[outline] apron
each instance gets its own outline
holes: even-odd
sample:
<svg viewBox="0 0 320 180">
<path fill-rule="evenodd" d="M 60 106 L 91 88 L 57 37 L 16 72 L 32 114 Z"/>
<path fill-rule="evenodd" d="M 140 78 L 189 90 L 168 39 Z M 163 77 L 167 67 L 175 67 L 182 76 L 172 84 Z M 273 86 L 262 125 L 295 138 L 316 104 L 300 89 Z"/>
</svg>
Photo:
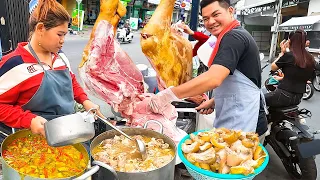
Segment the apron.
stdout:
<svg viewBox="0 0 320 180">
<path fill-rule="evenodd" d="M 252 81 L 239 71 L 236 69 L 233 75 L 229 75 L 218 88 L 214 91 L 216 118 L 214 122 L 214 127 L 217 128 L 225 127 L 230 129 L 241 130 L 245 132 L 255 132 L 256 130 L 259 115 L 260 103 L 260 98 L 265 101 L 264 96 L 260 88 L 257 87 Z M 263 101 L 264 107 L 265 103 Z"/>
<path fill-rule="evenodd" d="M 46 119 L 46 120 L 50 120 L 64 115 L 68 115 L 74 113 L 74 104 L 75 106 L 71 75 L 67 65 L 65 61 L 60 57 L 66 66 L 67 68 L 64 70 L 45 70 L 40 60 L 29 43 L 28 46 L 32 55 L 35 57 L 39 65 L 43 68 L 44 74 L 42 81 L 38 90 L 28 102 L 22 106 L 22 109 L 29 110 L 33 113 Z"/>
</svg>

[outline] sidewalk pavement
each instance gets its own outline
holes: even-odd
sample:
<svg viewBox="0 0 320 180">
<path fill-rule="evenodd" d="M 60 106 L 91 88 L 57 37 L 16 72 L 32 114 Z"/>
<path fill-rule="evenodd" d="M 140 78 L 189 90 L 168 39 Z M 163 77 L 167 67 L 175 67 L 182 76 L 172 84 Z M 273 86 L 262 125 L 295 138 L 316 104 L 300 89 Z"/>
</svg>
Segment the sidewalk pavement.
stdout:
<svg viewBox="0 0 320 180">
<path fill-rule="evenodd" d="M 82 39 L 89 39 L 90 37 L 91 32 L 93 28 L 93 26 L 91 25 L 84 25 L 84 27 L 82 31 L 78 32 L 74 31 L 75 32 L 78 34 L 71 34 L 69 31 L 65 38 L 65 41 L 73 40 Z"/>
</svg>

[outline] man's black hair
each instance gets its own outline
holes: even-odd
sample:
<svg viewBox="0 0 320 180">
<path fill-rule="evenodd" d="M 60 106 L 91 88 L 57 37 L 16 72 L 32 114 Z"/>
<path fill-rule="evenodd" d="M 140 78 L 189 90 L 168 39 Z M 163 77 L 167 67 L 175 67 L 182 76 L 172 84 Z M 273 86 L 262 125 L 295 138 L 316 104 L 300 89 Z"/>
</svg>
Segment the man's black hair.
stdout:
<svg viewBox="0 0 320 180">
<path fill-rule="evenodd" d="M 231 5 L 230 0 L 202 0 L 200 3 L 200 11 L 202 14 L 202 9 L 212 3 L 218 1 L 221 7 L 226 8 L 226 9 L 230 7 Z"/>
</svg>

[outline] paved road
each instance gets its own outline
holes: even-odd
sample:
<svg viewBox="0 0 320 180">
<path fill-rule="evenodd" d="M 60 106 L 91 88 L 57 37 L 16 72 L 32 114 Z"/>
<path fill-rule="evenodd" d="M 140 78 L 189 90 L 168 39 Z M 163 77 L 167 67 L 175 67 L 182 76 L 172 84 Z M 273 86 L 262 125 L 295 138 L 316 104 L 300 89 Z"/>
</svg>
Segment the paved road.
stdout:
<svg viewBox="0 0 320 180">
<path fill-rule="evenodd" d="M 77 38 L 77 36 L 70 36 L 66 38 L 66 42 L 63 49 L 69 59 L 70 60 L 73 72 L 75 73 L 79 81 L 80 81 L 78 74 L 77 67 L 81 60 L 81 55 L 84 47 L 88 40 L 89 39 L 85 37 L 81 37 Z M 291 179 L 288 175 L 283 166 L 279 158 L 275 154 L 273 150 L 267 147 L 270 154 L 270 162 L 268 166 L 264 172 L 255 179 L 262 180 L 268 180 L 272 179 L 277 180 L 279 179 L 284 180 L 289 180 Z M 320 129 L 320 113 L 319 109 L 320 103 L 320 93 L 315 91 L 314 97 L 307 101 L 303 101 L 299 106 L 309 109 L 313 114 L 312 118 L 306 121 L 310 125 L 314 129 Z M 128 54 L 131 58 L 136 64 L 141 64 L 139 63 L 150 65 L 148 61 L 143 54 L 140 47 L 139 34 L 135 33 L 135 35 L 132 44 L 122 44 L 121 46 Z M 110 111 L 110 107 L 103 102 L 91 96 L 90 97 L 91 99 L 102 107 L 102 111 L 105 115 L 110 116 L 114 115 Z M 263 73 L 263 81 L 268 77 L 269 70 L 267 66 Z M 320 169 L 320 161 L 318 156 L 316 160 L 318 173 Z M 319 175 L 317 179 L 320 179 Z"/>
</svg>

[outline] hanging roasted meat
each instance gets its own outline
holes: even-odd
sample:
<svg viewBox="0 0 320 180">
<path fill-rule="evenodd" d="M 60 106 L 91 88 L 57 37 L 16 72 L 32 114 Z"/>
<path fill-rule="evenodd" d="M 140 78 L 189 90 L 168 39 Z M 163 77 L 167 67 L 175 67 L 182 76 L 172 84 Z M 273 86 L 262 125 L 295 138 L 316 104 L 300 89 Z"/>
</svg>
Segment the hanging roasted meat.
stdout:
<svg viewBox="0 0 320 180">
<path fill-rule="evenodd" d="M 120 47 L 120 45 L 115 38 L 114 35 L 115 28 L 118 23 L 115 19 L 120 19 L 125 13 L 125 11 L 120 13 L 118 9 L 123 9 L 122 5 L 119 0 L 101 0 L 100 14 L 94 26 L 89 42 L 84 51 L 83 58 L 79 68 L 79 73 L 86 89 L 98 98 L 103 100 L 113 107 L 115 111 L 120 113 L 124 118 L 128 119 L 127 126 L 139 127 L 143 126 L 147 120 L 156 120 L 162 123 L 164 127 L 164 133 L 170 137 L 176 142 L 179 142 L 183 135 L 178 132 L 175 126 L 177 116 L 177 112 L 173 106 L 169 106 L 164 110 L 163 114 L 156 114 L 151 111 L 148 105 L 153 94 L 145 93 L 142 75 L 128 55 Z M 150 128 L 157 130 L 160 128 L 155 124 L 150 124 Z"/>
<path fill-rule="evenodd" d="M 112 25 L 114 30 L 114 34 L 115 34 L 119 21 L 126 13 L 126 9 L 123 5 L 119 0 L 100 0 L 100 12 L 92 30 L 90 37 L 89 42 L 86 46 L 83 53 L 82 62 L 81 61 L 80 66 L 81 68 L 88 59 L 91 43 L 95 35 L 96 29 L 100 21 L 103 20 L 107 21 Z"/>
<path fill-rule="evenodd" d="M 188 40 L 177 33 L 171 30 L 171 26 L 172 16 L 174 8 L 175 0 L 161 0 L 160 4 L 159 4 L 151 18 L 147 24 L 143 29 L 141 33 L 141 45 L 143 53 L 146 55 L 153 67 L 157 73 L 160 87 L 158 88 L 163 89 L 170 86 L 177 86 L 191 79 L 192 77 L 192 45 Z"/>
</svg>

